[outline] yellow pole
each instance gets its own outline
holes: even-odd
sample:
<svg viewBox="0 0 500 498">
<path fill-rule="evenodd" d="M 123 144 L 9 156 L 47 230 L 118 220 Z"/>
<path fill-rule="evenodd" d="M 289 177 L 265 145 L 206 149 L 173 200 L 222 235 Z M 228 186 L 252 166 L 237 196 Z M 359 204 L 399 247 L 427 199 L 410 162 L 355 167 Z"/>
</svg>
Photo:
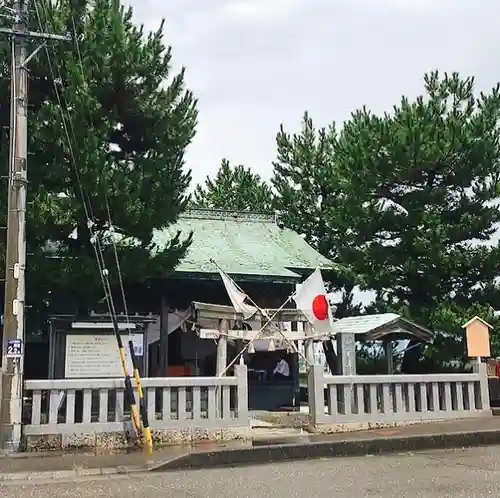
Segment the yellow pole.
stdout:
<svg viewBox="0 0 500 498">
<path fill-rule="evenodd" d="M 134 371 L 134 375 L 139 402 L 140 416 L 141 414 L 144 439 L 145 445 L 145 449 L 149 455 L 152 455 L 153 449 L 153 445 L 151 429 L 150 429 L 147 411 L 145 404 L 140 375 L 138 367 L 138 363 L 135 355 L 133 343 L 130 339 L 129 343 L 129 349 Z"/>
<path fill-rule="evenodd" d="M 125 357 L 125 353 L 119 332 L 116 336 L 118 344 L 120 357 L 121 362 L 123 371 L 125 376 L 125 399 L 130 408 L 132 422 L 137 435 L 141 434 L 141 426 L 139 414 L 136 403 L 132 385 L 130 376 L 127 370 L 126 362 Z"/>
</svg>

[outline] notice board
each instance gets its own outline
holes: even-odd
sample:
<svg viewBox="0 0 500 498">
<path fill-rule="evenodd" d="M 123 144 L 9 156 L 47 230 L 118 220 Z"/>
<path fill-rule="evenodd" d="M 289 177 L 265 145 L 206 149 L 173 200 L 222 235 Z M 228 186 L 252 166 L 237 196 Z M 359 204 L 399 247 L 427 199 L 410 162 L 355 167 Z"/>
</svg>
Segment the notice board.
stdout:
<svg viewBox="0 0 500 498">
<path fill-rule="evenodd" d="M 65 357 L 65 378 L 115 378 L 123 377 L 123 372 L 116 340 L 114 334 L 92 333 L 66 334 Z M 143 334 L 131 334 L 131 339 L 133 342 L 136 355 L 142 358 L 143 354 Z M 128 373 L 133 374 L 132 366 L 128 349 L 128 335 L 123 337 L 124 347 L 126 355 Z"/>
</svg>

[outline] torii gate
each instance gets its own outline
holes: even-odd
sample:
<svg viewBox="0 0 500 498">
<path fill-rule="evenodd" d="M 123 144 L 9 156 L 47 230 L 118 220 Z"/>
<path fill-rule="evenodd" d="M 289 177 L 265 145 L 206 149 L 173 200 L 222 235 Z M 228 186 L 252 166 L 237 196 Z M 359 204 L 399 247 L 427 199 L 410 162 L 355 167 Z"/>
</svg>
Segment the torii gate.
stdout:
<svg viewBox="0 0 500 498">
<path fill-rule="evenodd" d="M 331 334 L 315 335 L 313 328 L 302 311 L 295 309 L 268 309 L 257 311 L 250 321 L 265 324 L 269 321 L 268 317 L 274 317 L 263 330 L 244 330 L 241 324 L 248 321 L 231 306 L 192 302 L 193 315 L 200 327 L 197 332 L 200 338 L 217 340 L 217 375 L 222 375 L 227 367 L 227 339 L 251 341 L 259 334 L 262 339 L 286 342 L 304 341 L 307 362 L 314 365 L 314 342 L 319 342 L 336 339 L 339 366 L 338 373 L 342 375 L 356 375 L 356 337 L 362 337 L 366 340 L 385 340 L 386 355 L 388 362 L 388 374 L 393 372 L 392 341 L 407 338 L 415 338 L 420 341 L 427 342 L 432 338 L 432 333 L 427 329 L 403 318 L 399 314 L 390 313 L 343 318 L 334 322 Z M 282 330 L 279 324 L 288 322 L 292 323 L 292 330 Z M 301 331 L 297 325 L 300 321 L 303 325 Z"/>
<path fill-rule="evenodd" d="M 221 375 L 227 367 L 227 339 L 237 341 L 253 341 L 257 339 L 268 340 L 280 344 L 289 344 L 304 340 L 306 359 L 310 365 L 314 364 L 314 342 L 318 342 L 331 339 L 331 334 L 314 335 L 314 330 L 302 311 L 295 309 L 265 309 L 257 312 L 251 319 L 247 320 L 231 306 L 211 304 L 198 302 L 192 302 L 194 319 L 199 325 L 197 332 L 200 338 L 217 340 L 217 375 Z M 261 326 L 250 330 L 244 329 L 241 324 L 250 322 Z M 283 330 L 282 323 L 291 323 L 291 330 Z M 297 327 L 300 322 L 303 327 Z"/>
</svg>

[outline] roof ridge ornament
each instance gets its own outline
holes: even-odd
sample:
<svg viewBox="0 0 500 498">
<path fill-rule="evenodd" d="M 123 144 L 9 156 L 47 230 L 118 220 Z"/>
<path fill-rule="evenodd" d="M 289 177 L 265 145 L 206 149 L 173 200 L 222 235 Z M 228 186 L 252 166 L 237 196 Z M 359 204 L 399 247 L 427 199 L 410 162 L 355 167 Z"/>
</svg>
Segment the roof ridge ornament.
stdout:
<svg viewBox="0 0 500 498">
<path fill-rule="evenodd" d="M 180 219 L 199 219 L 216 220 L 247 221 L 259 223 L 275 223 L 277 222 L 275 214 L 270 214 L 247 211 L 241 211 L 206 208 L 190 208 L 179 216 Z"/>
</svg>

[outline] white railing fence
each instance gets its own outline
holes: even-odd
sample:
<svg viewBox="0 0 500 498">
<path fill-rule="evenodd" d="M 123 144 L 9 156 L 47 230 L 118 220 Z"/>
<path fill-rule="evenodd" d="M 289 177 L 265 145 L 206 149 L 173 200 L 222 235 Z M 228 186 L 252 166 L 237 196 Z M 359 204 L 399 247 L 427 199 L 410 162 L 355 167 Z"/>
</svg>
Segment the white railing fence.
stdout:
<svg viewBox="0 0 500 498">
<path fill-rule="evenodd" d="M 66 380 L 29 380 L 25 382 L 24 435 L 29 436 L 52 434 L 79 434 L 123 432 L 129 415 L 124 396 L 124 379 L 82 379 Z M 212 429 L 244 426 L 249 425 L 247 380 L 247 370 L 245 366 L 235 366 L 235 376 L 220 377 L 144 378 L 142 383 L 150 426 L 154 430 Z"/>
<path fill-rule="evenodd" d="M 315 424 L 327 424 L 369 422 L 386 422 L 453 419 L 491 415 L 486 368 L 485 364 L 477 365 L 475 373 L 467 374 L 351 376 L 333 376 L 324 374 L 322 367 L 318 366 L 311 368 L 308 379 L 309 400 L 311 420 Z"/>
<path fill-rule="evenodd" d="M 311 423 L 315 425 L 373 422 L 387 422 L 454 419 L 491 415 L 486 365 L 476 365 L 475 374 L 350 376 L 327 376 L 320 365 L 312 367 L 308 376 L 309 399 Z M 23 416 L 24 432 L 26 437 L 52 435 L 73 436 L 104 433 L 122 433 L 130 426 L 128 410 L 124 398 L 124 379 L 76 379 L 72 380 L 30 380 L 25 382 L 25 403 Z M 238 364 L 233 377 L 144 378 L 142 382 L 150 425 L 153 431 L 215 430 L 249 427 L 247 368 Z"/>
</svg>

